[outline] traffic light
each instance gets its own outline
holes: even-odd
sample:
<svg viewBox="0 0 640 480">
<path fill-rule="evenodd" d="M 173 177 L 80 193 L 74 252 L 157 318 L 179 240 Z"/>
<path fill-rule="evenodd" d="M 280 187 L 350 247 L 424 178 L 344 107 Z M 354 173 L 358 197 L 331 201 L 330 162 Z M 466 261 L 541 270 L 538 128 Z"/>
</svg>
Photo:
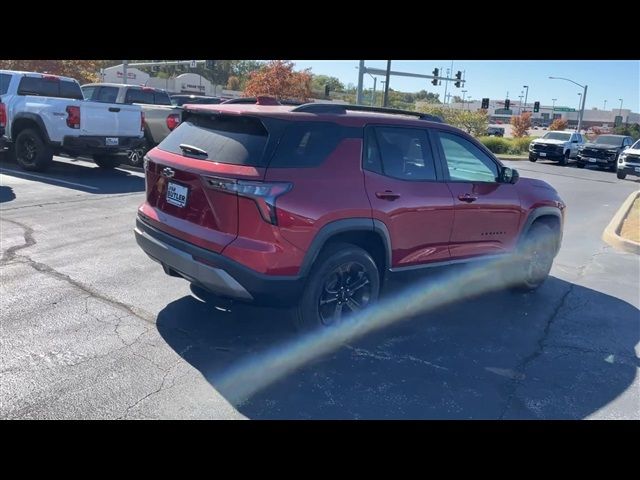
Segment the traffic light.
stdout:
<svg viewBox="0 0 640 480">
<path fill-rule="evenodd" d="M 533 112 L 539 112 L 540 108 L 540 103 L 541 102 L 537 101 L 535 102 L 534 103 Z"/>
<path fill-rule="evenodd" d="M 209 70 L 214 70 L 215 66 L 215 60 L 205 60 L 205 68 Z"/>
<path fill-rule="evenodd" d="M 506 99 L 504 103 L 504 105 L 505 109 L 509 109 L 510 107 L 510 99 Z"/>
<path fill-rule="evenodd" d="M 481 108 L 484 109 L 488 109 L 489 107 L 489 98 L 483 98 Z"/>
<path fill-rule="evenodd" d="M 432 73 L 434 77 L 438 77 L 439 73 L 439 69 L 437 68 L 435 68 Z M 438 85 L 438 78 L 435 78 L 430 82 L 434 85 Z"/>
<path fill-rule="evenodd" d="M 461 85 L 462 72 L 458 70 L 455 76 L 455 78 L 458 80 L 454 83 L 455 87 L 459 88 Z"/>
</svg>

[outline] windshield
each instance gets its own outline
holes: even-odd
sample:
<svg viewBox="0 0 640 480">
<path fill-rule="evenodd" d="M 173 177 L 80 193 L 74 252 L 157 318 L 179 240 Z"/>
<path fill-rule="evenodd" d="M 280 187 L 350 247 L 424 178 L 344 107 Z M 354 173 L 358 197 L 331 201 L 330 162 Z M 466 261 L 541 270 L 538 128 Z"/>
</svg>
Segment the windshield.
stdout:
<svg viewBox="0 0 640 480">
<path fill-rule="evenodd" d="M 640 149 L 640 139 L 636 141 L 630 148 L 633 149 Z"/>
<path fill-rule="evenodd" d="M 610 145 L 621 146 L 622 144 L 623 139 L 622 137 L 607 135 L 602 135 L 598 137 L 597 138 L 595 142 L 597 144 L 605 144 Z"/>
<path fill-rule="evenodd" d="M 567 141 L 571 138 L 571 133 L 559 132 L 547 132 L 543 137 L 543 139 L 547 139 L 560 140 Z"/>
</svg>

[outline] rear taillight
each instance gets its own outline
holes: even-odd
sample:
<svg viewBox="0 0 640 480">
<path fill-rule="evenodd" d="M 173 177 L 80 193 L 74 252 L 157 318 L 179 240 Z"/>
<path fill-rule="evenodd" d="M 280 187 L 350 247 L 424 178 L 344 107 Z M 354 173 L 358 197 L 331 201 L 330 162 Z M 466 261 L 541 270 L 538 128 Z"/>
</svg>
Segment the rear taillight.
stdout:
<svg viewBox="0 0 640 480">
<path fill-rule="evenodd" d="M 277 225 L 276 199 L 290 190 L 294 186 L 290 183 L 282 182 L 258 182 L 228 179 L 222 178 L 205 176 L 204 180 L 207 186 L 214 189 L 236 194 L 254 200 L 263 219 L 272 225 Z"/>
<path fill-rule="evenodd" d="M 6 128 L 7 118 L 6 108 L 5 104 L 1 103 L 0 103 L 0 128 Z"/>
<path fill-rule="evenodd" d="M 180 121 L 180 116 L 181 115 L 173 113 L 175 114 L 170 114 L 166 119 L 166 124 L 169 130 L 171 131 L 174 129 L 179 125 Z"/>
<path fill-rule="evenodd" d="M 80 128 L 80 119 L 81 121 L 80 106 L 67 106 L 66 111 L 68 115 L 66 121 L 67 125 L 71 128 L 78 129 Z"/>
<path fill-rule="evenodd" d="M 145 126 L 145 116 L 143 111 L 141 111 L 141 117 L 140 130 L 144 132 Z"/>
</svg>

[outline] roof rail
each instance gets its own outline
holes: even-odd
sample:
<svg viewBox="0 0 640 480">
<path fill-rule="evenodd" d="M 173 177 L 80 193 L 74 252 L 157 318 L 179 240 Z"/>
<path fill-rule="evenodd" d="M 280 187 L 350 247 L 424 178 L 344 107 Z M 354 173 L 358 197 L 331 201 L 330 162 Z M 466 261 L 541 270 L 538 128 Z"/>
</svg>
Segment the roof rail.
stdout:
<svg viewBox="0 0 640 480">
<path fill-rule="evenodd" d="M 382 113 L 390 114 L 407 115 L 417 117 L 422 120 L 443 123 L 443 120 L 437 116 L 420 112 L 381 107 L 376 107 L 359 105 L 345 104 L 307 103 L 293 109 L 292 112 L 318 113 L 318 114 L 325 113 L 343 114 L 349 111 L 356 111 Z"/>
<path fill-rule="evenodd" d="M 305 103 L 298 101 L 281 99 L 283 100 L 278 100 L 273 97 L 265 96 L 260 96 L 256 97 L 241 97 L 230 99 L 220 103 L 227 104 L 248 104 L 271 105 L 302 105 Z"/>
</svg>

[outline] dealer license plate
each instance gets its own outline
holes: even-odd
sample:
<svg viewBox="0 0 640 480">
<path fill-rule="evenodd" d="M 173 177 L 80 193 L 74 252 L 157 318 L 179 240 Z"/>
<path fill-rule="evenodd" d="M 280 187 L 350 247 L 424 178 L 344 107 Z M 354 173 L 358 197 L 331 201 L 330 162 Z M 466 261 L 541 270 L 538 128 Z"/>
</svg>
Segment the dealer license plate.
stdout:
<svg viewBox="0 0 640 480">
<path fill-rule="evenodd" d="M 171 182 L 169 182 L 167 188 L 166 199 L 168 203 L 174 205 L 178 207 L 185 207 L 187 202 L 188 188 L 184 186 Z"/>
<path fill-rule="evenodd" d="M 106 137 L 105 142 L 106 146 L 115 146 L 119 145 L 119 138 L 117 137 Z"/>
</svg>

